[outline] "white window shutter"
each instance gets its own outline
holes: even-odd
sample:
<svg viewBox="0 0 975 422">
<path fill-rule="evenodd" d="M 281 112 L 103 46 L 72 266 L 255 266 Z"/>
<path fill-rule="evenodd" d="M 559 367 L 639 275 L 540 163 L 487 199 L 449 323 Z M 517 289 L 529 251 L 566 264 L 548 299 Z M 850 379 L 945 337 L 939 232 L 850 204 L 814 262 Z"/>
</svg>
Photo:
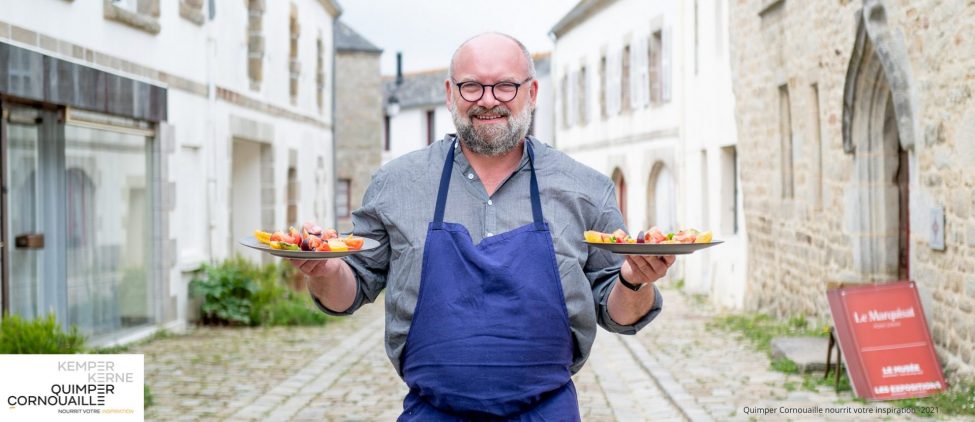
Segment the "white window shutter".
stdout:
<svg viewBox="0 0 975 422">
<path fill-rule="evenodd" d="M 630 109 L 637 109 L 640 105 L 639 88 L 639 84 L 638 80 L 639 76 L 639 60 L 638 56 L 639 46 L 639 41 L 634 41 L 630 46 L 628 59 L 630 64 L 629 81 L 628 80 L 629 89 Z"/>
<path fill-rule="evenodd" d="M 582 105 L 583 121 L 589 122 L 593 121 L 593 114 L 591 110 L 592 106 L 591 97 L 592 99 L 590 81 L 592 78 L 591 74 L 593 73 L 590 69 L 584 68 L 585 71 L 581 73 L 583 79 L 582 82 L 582 91 L 580 94 L 580 101 Z"/>
<path fill-rule="evenodd" d="M 613 49 L 608 55 L 607 64 L 608 81 L 607 82 L 607 115 L 612 116 L 616 115 L 620 112 L 621 104 L 621 51 Z"/>
<path fill-rule="evenodd" d="M 635 78 L 634 86 L 636 91 L 634 97 L 636 101 L 635 106 L 640 107 L 646 106 L 649 102 L 648 66 L 649 62 L 647 52 L 648 46 L 646 37 L 639 37 L 635 43 L 634 48 Z"/>
<path fill-rule="evenodd" d="M 663 28 L 661 37 L 662 39 L 662 67 L 661 71 L 662 75 L 662 101 L 667 102 L 671 100 L 672 92 L 672 31 L 670 25 L 668 25 Z"/>
<path fill-rule="evenodd" d="M 567 85 L 567 104 L 568 108 L 567 113 L 567 126 L 571 127 L 577 122 L 578 105 L 577 82 L 578 72 L 573 70 L 569 72 L 569 74 Z"/>
</svg>

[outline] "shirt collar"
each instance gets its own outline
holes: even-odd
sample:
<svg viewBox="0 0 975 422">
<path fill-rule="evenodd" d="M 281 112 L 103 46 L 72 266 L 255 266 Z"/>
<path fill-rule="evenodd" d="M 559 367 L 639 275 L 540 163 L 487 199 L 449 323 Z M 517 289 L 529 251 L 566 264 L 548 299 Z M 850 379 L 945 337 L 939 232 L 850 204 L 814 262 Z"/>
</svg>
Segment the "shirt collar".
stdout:
<svg viewBox="0 0 975 422">
<path fill-rule="evenodd" d="M 541 144 L 537 139 L 529 134 L 522 146 L 523 152 L 517 171 L 529 171 L 529 162 L 527 149 L 529 141 L 532 143 L 535 159 L 535 167 L 537 172 L 539 159 L 542 154 L 540 146 Z M 457 150 L 454 156 L 454 166 L 465 175 L 472 174 L 475 178 L 479 178 L 464 154 Z M 456 139 L 458 146 L 462 146 L 456 134 L 449 134 L 445 140 L 444 145 L 444 156 L 448 152 L 447 148 L 451 146 Z"/>
</svg>

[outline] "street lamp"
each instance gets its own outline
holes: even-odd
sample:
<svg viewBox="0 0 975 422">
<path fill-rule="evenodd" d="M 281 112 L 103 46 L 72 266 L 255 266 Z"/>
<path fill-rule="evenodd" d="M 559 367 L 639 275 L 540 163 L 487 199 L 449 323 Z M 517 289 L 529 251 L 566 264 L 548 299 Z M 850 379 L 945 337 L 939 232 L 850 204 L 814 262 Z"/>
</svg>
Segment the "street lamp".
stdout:
<svg viewBox="0 0 975 422">
<path fill-rule="evenodd" d="M 386 109 L 386 114 L 391 117 L 395 116 L 400 110 L 400 106 L 399 101 L 395 94 L 391 94 L 388 99 Z"/>
</svg>

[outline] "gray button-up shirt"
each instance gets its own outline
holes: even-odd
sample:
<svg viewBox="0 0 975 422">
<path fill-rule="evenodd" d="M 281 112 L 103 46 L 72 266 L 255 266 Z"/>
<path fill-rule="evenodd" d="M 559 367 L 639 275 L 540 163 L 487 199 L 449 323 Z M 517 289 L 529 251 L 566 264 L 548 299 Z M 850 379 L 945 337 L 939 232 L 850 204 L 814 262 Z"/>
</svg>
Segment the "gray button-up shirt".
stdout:
<svg viewBox="0 0 975 422">
<path fill-rule="evenodd" d="M 352 214 L 355 235 L 376 239 L 381 246 L 344 258 L 355 272 L 358 289 L 353 305 L 345 312 L 333 312 L 315 301 L 324 312 L 334 315 L 348 315 L 367 302 L 373 302 L 382 290 L 386 289 L 385 351 L 400 374 L 400 361 L 418 297 L 424 245 L 429 222 L 433 219 L 440 177 L 447 152 L 455 137 L 449 134 L 446 139 L 392 161 L 378 170 L 365 193 L 362 207 Z M 535 154 L 535 166 L 544 218 L 551 232 L 566 305 L 575 345 L 572 373 L 578 372 L 588 357 L 595 337 L 597 324 L 614 333 L 634 334 L 660 313 L 662 300 L 659 290 L 655 291 L 655 302 L 650 312 L 634 325 L 620 325 L 613 321 L 607 312 L 607 301 L 623 261 L 622 257 L 584 243 L 583 232 L 590 229 L 608 232 L 625 227 L 617 205 L 614 187 L 610 179 L 530 136 Z M 526 151 L 517 170 L 489 197 L 480 179 L 462 153 L 458 149 L 451 177 L 444 221 L 462 224 L 468 229 L 476 245 L 485 237 L 515 229 L 532 221 L 529 181 L 530 169 Z"/>
</svg>

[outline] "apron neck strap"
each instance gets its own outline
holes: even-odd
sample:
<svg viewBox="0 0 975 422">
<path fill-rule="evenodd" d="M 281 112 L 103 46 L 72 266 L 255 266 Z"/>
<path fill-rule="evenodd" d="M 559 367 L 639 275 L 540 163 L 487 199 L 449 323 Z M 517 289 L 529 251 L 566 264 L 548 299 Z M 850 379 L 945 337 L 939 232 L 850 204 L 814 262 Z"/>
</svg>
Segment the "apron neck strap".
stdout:
<svg viewBox="0 0 975 422">
<path fill-rule="evenodd" d="M 434 218 L 434 224 L 443 224 L 443 220 L 449 186 L 455 154 L 458 144 L 456 137 L 446 155 L 445 161 L 440 181 Z M 544 222 L 540 200 L 540 196 L 534 164 L 534 154 L 531 142 L 526 137 L 527 150 L 531 172 L 530 189 L 534 225 L 536 229 L 540 230 L 544 229 Z"/>
</svg>

